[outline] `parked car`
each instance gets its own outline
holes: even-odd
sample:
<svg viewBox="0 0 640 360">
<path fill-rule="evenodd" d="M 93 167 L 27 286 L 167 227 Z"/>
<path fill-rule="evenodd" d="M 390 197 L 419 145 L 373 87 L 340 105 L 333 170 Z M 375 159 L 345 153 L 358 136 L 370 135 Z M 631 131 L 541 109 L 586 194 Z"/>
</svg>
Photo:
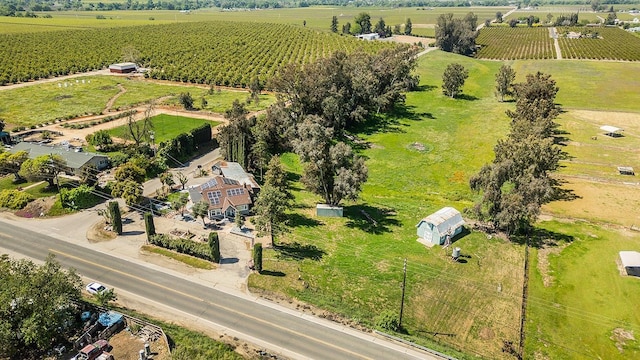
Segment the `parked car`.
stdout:
<svg viewBox="0 0 640 360">
<path fill-rule="evenodd" d="M 93 283 L 89 283 L 86 287 L 86 291 L 91 294 L 95 294 L 100 293 L 107 290 L 107 288 L 103 285 L 99 283 L 95 282 L 91 282 Z"/>
<path fill-rule="evenodd" d="M 193 216 L 188 214 L 184 214 L 181 220 L 187 222 L 195 222 L 196 220 Z"/>
</svg>

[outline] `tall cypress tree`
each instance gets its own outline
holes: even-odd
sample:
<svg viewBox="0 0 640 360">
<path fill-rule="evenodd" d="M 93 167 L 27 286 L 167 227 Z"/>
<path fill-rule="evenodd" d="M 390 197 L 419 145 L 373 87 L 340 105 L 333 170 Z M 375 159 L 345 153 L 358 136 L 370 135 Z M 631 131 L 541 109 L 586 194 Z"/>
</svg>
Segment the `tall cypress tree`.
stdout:
<svg viewBox="0 0 640 360">
<path fill-rule="evenodd" d="M 219 263 L 221 259 L 220 246 L 219 237 L 217 232 L 211 232 L 210 234 L 209 232 L 208 240 L 211 251 L 212 259 L 213 257 L 214 262 Z"/>
<path fill-rule="evenodd" d="M 156 234 L 155 229 L 153 217 L 152 213 L 148 212 L 147 211 L 144 215 L 145 226 L 147 235 L 147 242 L 150 238 L 150 237 Z"/>
<path fill-rule="evenodd" d="M 111 201 L 108 206 L 109 212 L 110 214 L 113 231 L 120 235 L 122 234 L 122 220 L 120 211 L 119 206 L 117 201 Z"/>
<path fill-rule="evenodd" d="M 253 250 L 253 254 L 254 266 L 257 272 L 260 273 L 262 272 L 262 251 L 263 251 L 261 243 L 257 243 L 256 245 L 255 243 Z"/>
</svg>

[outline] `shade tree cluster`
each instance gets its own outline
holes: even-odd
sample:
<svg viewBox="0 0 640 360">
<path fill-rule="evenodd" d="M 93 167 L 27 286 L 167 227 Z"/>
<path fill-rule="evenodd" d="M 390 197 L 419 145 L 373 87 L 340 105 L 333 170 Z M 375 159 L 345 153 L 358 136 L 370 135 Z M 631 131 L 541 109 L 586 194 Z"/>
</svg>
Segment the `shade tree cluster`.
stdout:
<svg viewBox="0 0 640 360">
<path fill-rule="evenodd" d="M 476 49 L 476 38 L 478 34 L 477 29 L 477 16 L 470 12 L 463 18 L 455 18 L 453 13 L 442 14 L 437 19 L 435 30 L 436 41 L 435 45 L 444 51 L 465 55 L 470 55 L 474 53 Z"/>
<path fill-rule="evenodd" d="M 505 139 L 500 139 L 494 149 L 495 158 L 492 163 L 484 165 L 479 172 L 470 179 L 471 189 L 482 193 L 482 198 L 474 207 L 475 214 L 482 220 L 488 221 L 496 228 L 511 234 L 526 233 L 538 217 L 542 205 L 559 198 L 562 193 L 559 181 L 551 175 L 559 166 L 559 161 L 566 155 L 556 143 L 554 128 L 558 127 L 554 120 L 560 112 L 554 101 L 558 90 L 551 76 L 539 73 L 527 75 L 526 82 L 512 85 L 516 101 L 515 111 L 506 111 L 511 121 L 511 130 Z"/>
<path fill-rule="evenodd" d="M 355 17 L 353 26 L 350 22 L 346 22 L 342 27 L 342 34 L 348 35 L 352 34 L 355 35 L 372 33 L 376 33 L 382 38 L 391 36 L 394 34 L 400 34 L 411 35 L 412 31 L 412 23 L 410 18 L 407 18 L 404 25 L 404 29 L 401 33 L 401 24 L 396 24 L 392 30 L 391 26 L 386 24 L 385 20 L 381 17 L 374 25 L 372 25 L 370 13 L 362 12 Z M 330 30 L 335 33 L 338 33 L 339 24 L 337 16 L 333 16 L 331 23 Z"/>
<path fill-rule="evenodd" d="M 76 330 L 74 321 L 77 311 L 70 301 L 80 299 L 81 280 L 74 270 L 63 269 L 53 256 L 49 256 L 43 265 L 37 265 L 28 260 L 14 260 L 5 255 L 0 255 L 0 282 L 2 286 L 0 290 L 0 358 L 14 359 L 45 358 L 44 352 L 56 344 L 67 340 Z"/>
</svg>

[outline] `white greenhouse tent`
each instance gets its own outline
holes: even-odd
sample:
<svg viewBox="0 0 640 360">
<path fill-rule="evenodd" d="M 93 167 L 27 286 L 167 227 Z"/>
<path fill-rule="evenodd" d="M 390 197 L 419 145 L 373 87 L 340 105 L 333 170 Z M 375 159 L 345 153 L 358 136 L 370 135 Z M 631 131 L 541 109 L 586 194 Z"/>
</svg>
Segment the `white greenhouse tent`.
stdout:
<svg viewBox="0 0 640 360">
<path fill-rule="evenodd" d="M 640 277 L 640 252 L 634 251 L 620 251 L 619 254 L 622 265 L 629 276 L 636 276 Z"/>
<path fill-rule="evenodd" d="M 605 125 L 600 127 L 600 129 L 604 131 L 606 136 L 607 135 L 613 137 L 617 137 L 621 136 L 620 132 L 624 130 L 623 129 L 613 126 L 608 125 Z"/>
</svg>

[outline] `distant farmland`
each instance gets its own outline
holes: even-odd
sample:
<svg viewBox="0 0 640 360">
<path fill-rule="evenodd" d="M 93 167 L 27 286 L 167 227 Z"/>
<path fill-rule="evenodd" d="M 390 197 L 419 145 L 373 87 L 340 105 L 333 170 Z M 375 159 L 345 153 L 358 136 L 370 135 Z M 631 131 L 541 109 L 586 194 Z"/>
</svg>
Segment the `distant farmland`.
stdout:
<svg viewBox="0 0 640 360">
<path fill-rule="evenodd" d="M 481 29 L 476 43 L 482 47 L 476 56 L 479 58 L 505 60 L 530 59 L 552 59 L 557 57 L 554 49 L 553 40 L 549 35 L 549 29 L 540 27 L 532 28 L 514 27 L 516 28 L 504 27 L 490 27 Z"/>
<path fill-rule="evenodd" d="M 590 27 L 556 27 L 560 50 L 563 58 L 567 59 L 640 61 L 640 38 L 618 28 Z M 557 57 L 549 27 L 535 27 L 531 28 L 521 27 L 489 27 L 481 30 L 476 43 L 482 47 L 477 54 L 477 58 L 503 60 L 553 59 Z"/>
<path fill-rule="evenodd" d="M 569 28 L 558 28 L 560 35 L 558 40 L 563 58 L 574 59 L 618 60 L 633 61 L 640 61 L 640 39 L 628 32 L 617 28 L 595 28 L 571 27 Z M 587 36 L 580 38 L 570 38 L 561 35 L 568 32 L 579 33 Z"/>
</svg>

